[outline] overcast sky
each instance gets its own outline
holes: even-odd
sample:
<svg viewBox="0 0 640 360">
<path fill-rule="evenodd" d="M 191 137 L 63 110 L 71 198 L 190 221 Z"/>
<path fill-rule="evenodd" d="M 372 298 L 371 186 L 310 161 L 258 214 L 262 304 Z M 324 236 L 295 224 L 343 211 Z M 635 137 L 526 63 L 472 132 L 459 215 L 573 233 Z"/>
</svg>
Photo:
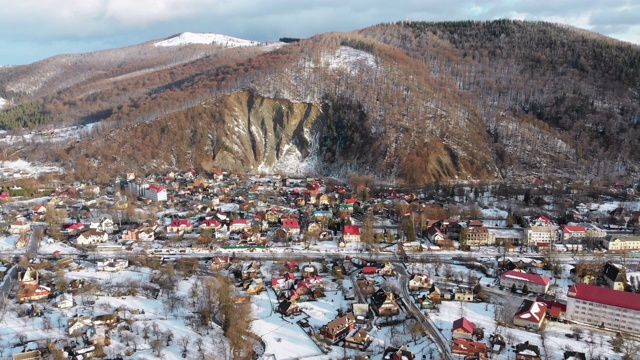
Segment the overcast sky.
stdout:
<svg viewBox="0 0 640 360">
<path fill-rule="evenodd" d="M 24 64 L 34 62 L 56 54 L 85 52 L 134 44 L 187 31 L 219 33 L 254 40 L 275 40 L 284 36 L 305 38 L 321 32 L 354 30 L 383 22 L 393 22 L 406 19 L 433 21 L 470 19 L 487 20 L 503 18 L 551 21 L 575 26 L 634 43 L 640 43 L 640 0 L 497 0 L 493 1 L 441 0 L 197 0 L 0 0 L 0 65 Z"/>
</svg>

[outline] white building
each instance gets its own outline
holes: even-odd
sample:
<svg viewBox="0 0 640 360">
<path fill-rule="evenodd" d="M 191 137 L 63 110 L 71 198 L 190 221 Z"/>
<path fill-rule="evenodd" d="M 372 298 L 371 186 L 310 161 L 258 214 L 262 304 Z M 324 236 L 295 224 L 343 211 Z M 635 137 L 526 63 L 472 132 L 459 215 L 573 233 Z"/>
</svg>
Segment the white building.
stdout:
<svg viewBox="0 0 640 360">
<path fill-rule="evenodd" d="M 90 229 L 85 231 L 78 236 L 76 240 L 76 245 L 87 245 L 99 243 L 103 243 L 107 242 L 108 238 L 108 233 L 100 231 L 96 229 Z"/>
<path fill-rule="evenodd" d="M 519 271 L 512 270 L 504 273 L 500 276 L 500 285 L 508 289 L 515 285 L 517 289 L 522 290 L 526 284 L 528 291 L 540 294 L 546 293 L 549 289 L 550 279 L 544 276 L 540 275 L 527 273 Z"/>
<path fill-rule="evenodd" d="M 611 289 L 583 284 L 576 284 L 571 287 L 568 292 L 566 318 L 571 320 L 605 328 L 608 329 L 636 334 L 640 334 L 640 294 L 629 292 L 624 292 L 622 297 L 620 291 Z"/>
<path fill-rule="evenodd" d="M 541 243 L 546 244 L 554 243 L 558 241 L 559 237 L 558 230 L 558 226 L 542 226 L 534 225 L 527 229 L 527 238 L 528 244 L 533 245 Z"/>
<path fill-rule="evenodd" d="M 167 191 L 165 188 L 158 185 L 150 185 L 144 190 L 144 194 L 145 198 L 151 199 L 152 201 L 157 202 L 167 201 Z"/>
<path fill-rule="evenodd" d="M 618 235 L 614 237 L 607 237 L 603 239 L 602 244 L 604 248 L 610 251 L 633 250 L 640 249 L 640 236 L 620 236 Z"/>
</svg>

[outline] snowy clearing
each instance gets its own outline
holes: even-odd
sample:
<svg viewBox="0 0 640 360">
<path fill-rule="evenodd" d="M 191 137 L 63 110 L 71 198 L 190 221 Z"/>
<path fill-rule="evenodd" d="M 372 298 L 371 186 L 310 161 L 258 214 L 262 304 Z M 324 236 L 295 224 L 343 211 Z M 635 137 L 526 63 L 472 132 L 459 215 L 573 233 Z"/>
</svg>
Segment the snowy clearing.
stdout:
<svg viewBox="0 0 640 360">
<path fill-rule="evenodd" d="M 198 33 L 186 32 L 154 44 L 157 47 L 163 47 L 180 46 L 192 44 L 212 44 L 221 45 L 225 47 L 237 47 L 256 46 L 260 44 L 260 42 L 242 39 L 220 34 L 208 33 Z"/>
</svg>

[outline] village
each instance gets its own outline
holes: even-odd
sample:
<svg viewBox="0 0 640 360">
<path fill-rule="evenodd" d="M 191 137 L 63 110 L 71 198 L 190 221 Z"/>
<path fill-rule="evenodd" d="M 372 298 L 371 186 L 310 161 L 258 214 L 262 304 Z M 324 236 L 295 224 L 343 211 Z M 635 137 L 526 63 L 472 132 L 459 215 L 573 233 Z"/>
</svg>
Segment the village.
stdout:
<svg viewBox="0 0 640 360">
<path fill-rule="evenodd" d="M 210 172 L 192 170 L 142 178 L 131 172 L 104 184 L 54 182 L 32 190 L 13 183 L 0 190 L 1 316 L 0 359 L 82 359 L 93 358 L 234 359 L 252 355 L 261 359 L 633 359 L 638 357 L 640 328 L 640 234 L 636 235 L 640 211 L 636 185 L 613 184 L 596 195 L 593 189 L 537 180 L 519 188 L 493 184 L 486 185 L 436 186 L 424 190 L 374 186 L 370 178 L 355 176 L 347 181 L 317 178 L 291 178 L 278 175 L 241 175 L 220 169 Z"/>
</svg>

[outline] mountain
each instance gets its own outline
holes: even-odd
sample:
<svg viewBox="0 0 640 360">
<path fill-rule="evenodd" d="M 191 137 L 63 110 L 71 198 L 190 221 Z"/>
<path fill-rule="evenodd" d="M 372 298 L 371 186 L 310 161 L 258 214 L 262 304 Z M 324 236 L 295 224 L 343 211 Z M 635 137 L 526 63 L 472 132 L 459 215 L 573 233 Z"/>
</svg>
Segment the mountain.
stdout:
<svg viewBox="0 0 640 360">
<path fill-rule="evenodd" d="M 551 176 L 608 180 L 637 177 L 640 170 L 638 111 L 640 104 L 640 47 L 586 31 L 547 23 L 503 20 L 487 22 L 404 22 L 378 25 L 348 33 L 325 33 L 293 43 L 261 43 L 214 34 L 185 33 L 129 47 L 86 54 L 60 56 L 22 67 L 0 68 L 0 96 L 14 104 L 0 112 L 0 124 L 11 132 L 26 125 L 38 130 L 95 122 L 90 133 L 74 143 L 27 140 L 19 144 L 31 160 L 65 164 L 71 177 L 96 173 L 105 177 L 131 169 L 143 174 L 179 168 L 223 166 L 239 171 L 277 171 L 290 174 L 314 173 L 344 177 L 351 173 L 370 174 L 381 180 L 417 184 L 451 180 L 510 179 L 531 176 Z"/>
</svg>

